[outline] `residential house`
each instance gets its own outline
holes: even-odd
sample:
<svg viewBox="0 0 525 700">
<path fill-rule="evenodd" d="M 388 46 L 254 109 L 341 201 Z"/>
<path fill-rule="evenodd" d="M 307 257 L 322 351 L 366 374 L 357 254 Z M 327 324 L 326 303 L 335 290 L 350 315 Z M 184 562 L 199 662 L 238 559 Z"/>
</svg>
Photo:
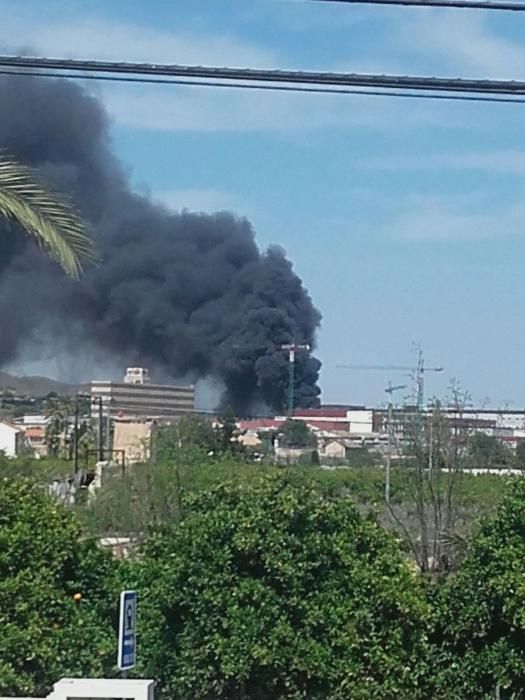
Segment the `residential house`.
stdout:
<svg viewBox="0 0 525 700">
<path fill-rule="evenodd" d="M 43 415 L 35 415 L 29 414 L 13 420 L 13 422 L 16 426 L 24 431 L 26 443 L 33 453 L 35 457 L 47 456 L 46 433 L 46 429 L 48 418 Z"/>
<path fill-rule="evenodd" d="M 0 424 L 0 452 L 1 452 L 8 457 L 14 457 L 18 456 L 26 445 L 24 431 L 12 423 L 3 420 Z"/>
</svg>

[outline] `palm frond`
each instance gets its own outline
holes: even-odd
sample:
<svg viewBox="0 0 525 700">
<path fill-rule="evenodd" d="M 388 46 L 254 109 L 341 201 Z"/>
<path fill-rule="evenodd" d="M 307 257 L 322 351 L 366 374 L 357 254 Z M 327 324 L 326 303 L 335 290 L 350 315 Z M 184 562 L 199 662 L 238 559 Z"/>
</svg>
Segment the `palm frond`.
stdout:
<svg viewBox="0 0 525 700">
<path fill-rule="evenodd" d="M 94 260 L 94 250 L 85 225 L 70 202 L 65 198 L 45 188 L 34 175 L 30 168 L 13 160 L 0 152 L 0 215 L 19 224 L 26 233 L 33 237 L 37 244 L 46 250 L 50 257 L 57 261 L 68 275 L 76 279 L 81 275 L 83 263 Z"/>
</svg>

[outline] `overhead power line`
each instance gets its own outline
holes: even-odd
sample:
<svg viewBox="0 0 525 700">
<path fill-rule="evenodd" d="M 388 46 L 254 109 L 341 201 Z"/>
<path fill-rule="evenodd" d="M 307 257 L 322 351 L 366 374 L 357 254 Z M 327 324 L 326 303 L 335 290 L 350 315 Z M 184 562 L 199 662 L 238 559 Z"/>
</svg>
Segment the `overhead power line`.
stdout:
<svg viewBox="0 0 525 700">
<path fill-rule="evenodd" d="M 46 58 L 40 57 L 0 56 L 0 68 L 45 71 L 71 75 L 81 73 L 85 77 L 91 74 L 121 76 L 146 76 L 157 79 L 165 78 L 191 80 L 211 80 L 216 85 L 218 81 L 230 81 L 232 88 L 242 82 L 246 84 L 268 85 L 273 88 L 301 86 L 311 90 L 329 86 L 333 88 L 372 88 L 376 90 L 398 90 L 428 93 L 452 93 L 500 96 L 525 96 L 525 81 L 454 78 L 445 78 L 399 75 L 388 75 L 259 69 L 138 63 Z"/>
<path fill-rule="evenodd" d="M 37 70 L 33 71 L 5 70 L 0 69 L 0 75 L 7 75 L 21 77 L 76 79 L 138 84 L 169 85 L 215 88 L 304 93 L 338 95 L 385 97 L 456 101 L 485 102 L 511 104 L 525 104 L 525 98 L 458 94 L 427 93 L 407 92 L 388 90 L 351 89 L 323 87 L 308 87 L 289 85 L 269 85 L 238 82 L 234 83 L 229 82 L 162 78 L 155 78 L 107 75 L 87 75 L 79 76 L 75 74 Z"/>
<path fill-rule="evenodd" d="M 325 2 L 343 4 L 364 4 L 424 7 L 456 8 L 465 9 L 498 10 L 499 11 L 516 11 L 521 12 L 525 11 L 525 3 L 517 2 L 505 2 L 497 0 L 396 0 L 310 0 L 316 2 Z"/>
</svg>

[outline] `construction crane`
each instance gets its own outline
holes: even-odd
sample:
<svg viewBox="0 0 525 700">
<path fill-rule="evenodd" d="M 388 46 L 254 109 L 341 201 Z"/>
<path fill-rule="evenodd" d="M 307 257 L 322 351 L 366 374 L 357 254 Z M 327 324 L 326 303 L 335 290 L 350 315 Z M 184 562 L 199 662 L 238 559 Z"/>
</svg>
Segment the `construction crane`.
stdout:
<svg viewBox="0 0 525 700">
<path fill-rule="evenodd" d="M 426 367 L 424 363 L 423 351 L 419 348 L 417 367 L 390 365 L 369 365 L 347 364 L 337 365 L 337 367 L 342 369 L 361 370 L 396 371 L 410 372 L 413 375 L 415 375 L 417 387 L 417 409 L 420 414 L 424 408 L 424 376 L 426 372 L 442 372 L 444 367 Z"/>
<path fill-rule="evenodd" d="M 295 372 L 295 360 L 296 352 L 302 350 L 309 351 L 311 347 L 307 344 L 301 344 L 292 343 L 288 344 L 284 344 L 280 346 L 280 350 L 288 351 L 289 355 L 288 405 L 288 413 L 289 417 L 293 417 L 294 403 L 294 394 Z"/>
</svg>

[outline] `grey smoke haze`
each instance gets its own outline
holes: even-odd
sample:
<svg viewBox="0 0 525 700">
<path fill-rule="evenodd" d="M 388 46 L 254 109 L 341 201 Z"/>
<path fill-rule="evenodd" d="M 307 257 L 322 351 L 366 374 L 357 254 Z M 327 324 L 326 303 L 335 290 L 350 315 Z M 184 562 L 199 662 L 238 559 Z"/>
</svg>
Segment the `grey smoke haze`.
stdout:
<svg viewBox="0 0 525 700">
<path fill-rule="evenodd" d="M 0 257 L 0 366 L 19 366 L 29 354 L 34 361 L 45 360 L 50 348 L 41 338 L 52 338 L 60 352 L 71 358 L 70 375 L 78 357 L 78 378 L 85 379 L 86 357 L 100 355 L 109 366 L 122 360 L 146 366 L 169 378 L 195 381 L 208 377 L 224 388 L 222 403 L 232 405 L 240 414 L 261 403 L 279 411 L 286 403 L 287 358 L 277 347 L 292 340 L 315 345 L 315 334 L 321 318 L 283 251 L 276 247 L 264 252 L 258 250 L 250 223 L 227 212 L 214 215 L 170 211 L 131 190 L 125 171 L 111 150 L 108 119 L 101 103 L 78 85 L 69 81 L 0 77 L 0 146 L 16 157 L 38 168 L 47 181 L 71 194 L 84 216 L 90 221 L 102 262 L 88 270 L 79 284 L 70 281 L 27 240 L 0 222 L 2 241 Z M 306 407 L 318 403 L 319 389 L 317 385 L 320 362 L 309 354 L 299 353 L 296 366 L 296 404 Z"/>
</svg>

